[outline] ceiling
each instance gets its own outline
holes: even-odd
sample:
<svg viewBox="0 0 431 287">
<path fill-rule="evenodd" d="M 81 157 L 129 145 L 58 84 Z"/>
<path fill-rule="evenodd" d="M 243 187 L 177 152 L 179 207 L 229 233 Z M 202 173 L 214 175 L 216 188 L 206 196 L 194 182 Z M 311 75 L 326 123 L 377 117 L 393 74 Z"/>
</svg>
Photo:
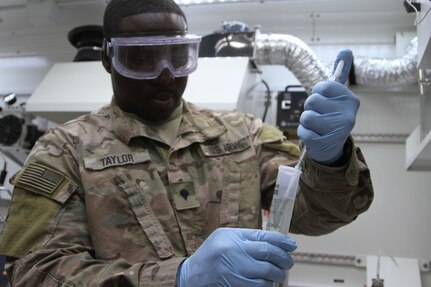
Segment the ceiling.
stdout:
<svg viewBox="0 0 431 287">
<path fill-rule="evenodd" d="M 326 44 L 343 42 L 354 43 L 365 43 L 393 42 L 396 33 L 411 32 L 416 30 L 414 23 L 414 14 L 408 14 L 403 6 L 402 0 L 319 0 L 280 0 L 248 3 L 230 3 L 182 6 L 188 20 L 190 32 L 200 35 L 206 35 L 220 29 L 222 21 L 234 20 L 246 23 L 252 29 L 256 26 L 261 26 L 261 33 L 273 33 L 290 34 L 298 37 L 309 44 Z M 39 55 L 49 55 L 54 61 L 72 57 L 75 48 L 67 41 L 67 33 L 72 29 L 78 26 L 90 24 L 101 24 L 102 15 L 106 4 L 106 0 L 0 0 L 0 58 Z"/>
</svg>

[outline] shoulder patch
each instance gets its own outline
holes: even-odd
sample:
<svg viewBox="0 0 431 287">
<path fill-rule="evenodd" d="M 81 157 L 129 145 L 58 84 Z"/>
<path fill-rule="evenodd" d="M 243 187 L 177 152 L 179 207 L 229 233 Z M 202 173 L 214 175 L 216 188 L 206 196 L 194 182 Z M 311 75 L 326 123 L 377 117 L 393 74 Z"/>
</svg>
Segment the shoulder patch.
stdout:
<svg viewBox="0 0 431 287">
<path fill-rule="evenodd" d="M 43 165 L 35 163 L 32 163 L 24 169 L 16 180 L 16 184 L 19 184 L 30 187 L 40 192 L 50 194 L 54 192 L 64 180 L 65 176 L 58 172 Z"/>
<path fill-rule="evenodd" d="M 282 141 L 284 138 L 284 136 L 282 132 L 278 129 L 277 128 L 267 124 L 264 124 L 259 135 L 259 140 L 263 143 L 271 142 Z"/>
<path fill-rule="evenodd" d="M 296 144 L 286 141 L 279 143 L 267 143 L 263 145 L 267 148 L 269 148 L 275 150 L 276 150 L 289 153 L 290 154 L 295 156 L 299 156 L 301 151 L 299 147 Z"/>
<path fill-rule="evenodd" d="M 299 156 L 300 152 L 298 145 L 286 140 L 282 132 L 277 128 L 270 125 L 264 124 L 262 128 L 261 132 L 258 139 L 262 142 L 265 147 L 271 149 L 289 153 L 290 154 L 295 156 Z"/>
</svg>

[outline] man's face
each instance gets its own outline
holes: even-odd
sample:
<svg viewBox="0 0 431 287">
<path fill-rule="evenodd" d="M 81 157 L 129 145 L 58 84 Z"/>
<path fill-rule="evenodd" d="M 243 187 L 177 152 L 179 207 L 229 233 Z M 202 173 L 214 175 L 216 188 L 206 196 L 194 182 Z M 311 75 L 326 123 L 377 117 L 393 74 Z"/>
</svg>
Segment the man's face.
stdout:
<svg viewBox="0 0 431 287">
<path fill-rule="evenodd" d="M 119 106 L 126 112 L 133 113 L 146 120 L 154 122 L 158 122 L 167 119 L 180 104 L 183 93 L 187 83 L 187 76 L 181 77 L 173 77 L 170 71 L 166 67 L 157 78 L 141 80 L 126 77 L 118 73 L 112 65 L 110 58 L 104 57 L 105 68 L 110 72 L 113 86 L 114 96 Z M 185 20 L 182 16 L 172 13 L 143 13 L 124 18 L 120 26 L 119 32 L 115 37 L 160 36 L 158 35 L 171 36 L 184 34 L 187 29 L 187 25 Z"/>
</svg>

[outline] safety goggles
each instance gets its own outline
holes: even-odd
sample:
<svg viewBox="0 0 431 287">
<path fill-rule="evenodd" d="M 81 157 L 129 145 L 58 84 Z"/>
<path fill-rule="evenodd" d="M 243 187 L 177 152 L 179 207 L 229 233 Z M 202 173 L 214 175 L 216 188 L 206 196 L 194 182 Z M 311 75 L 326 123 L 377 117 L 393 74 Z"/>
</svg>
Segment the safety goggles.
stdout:
<svg viewBox="0 0 431 287">
<path fill-rule="evenodd" d="M 196 70 L 198 62 L 199 46 L 201 39 L 199 36 L 187 34 L 188 35 L 168 36 L 152 36 L 140 37 L 118 38 L 113 38 L 105 43 L 106 52 L 112 59 L 113 66 L 117 72 L 126 77 L 137 79 L 153 79 L 158 77 L 164 69 L 168 69 L 174 77 L 181 77 L 186 76 Z"/>
</svg>

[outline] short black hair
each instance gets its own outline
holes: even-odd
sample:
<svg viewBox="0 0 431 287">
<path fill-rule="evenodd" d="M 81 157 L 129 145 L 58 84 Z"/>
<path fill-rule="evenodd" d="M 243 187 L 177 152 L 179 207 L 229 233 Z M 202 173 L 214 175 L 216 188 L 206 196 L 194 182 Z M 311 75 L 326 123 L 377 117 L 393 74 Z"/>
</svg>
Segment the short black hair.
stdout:
<svg viewBox="0 0 431 287">
<path fill-rule="evenodd" d="M 143 13 L 174 13 L 179 15 L 183 17 L 187 21 L 184 13 L 177 3 L 172 0 L 111 0 L 108 4 L 105 10 L 103 21 L 103 34 L 105 39 L 109 39 L 116 36 L 121 22 L 125 17 Z"/>
</svg>

